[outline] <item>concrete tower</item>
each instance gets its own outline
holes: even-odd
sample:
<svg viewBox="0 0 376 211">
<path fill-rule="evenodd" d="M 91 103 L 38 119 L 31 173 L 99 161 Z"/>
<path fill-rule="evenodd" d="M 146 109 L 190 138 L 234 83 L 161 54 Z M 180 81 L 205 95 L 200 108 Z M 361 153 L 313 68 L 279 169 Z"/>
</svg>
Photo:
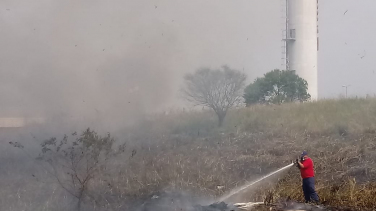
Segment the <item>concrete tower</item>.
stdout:
<svg viewBox="0 0 376 211">
<path fill-rule="evenodd" d="M 318 50 L 319 46 L 318 41 L 318 0 L 285 0 L 284 11 L 286 16 L 283 37 L 284 35 L 284 56 L 286 68 L 288 70 L 295 70 L 297 74 L 308 82 L 308 91 L 311 95 L 311 100 L 317 100 L 318 96 L 318 84 L 317 80 L 318 58 Z"/>
</svg>

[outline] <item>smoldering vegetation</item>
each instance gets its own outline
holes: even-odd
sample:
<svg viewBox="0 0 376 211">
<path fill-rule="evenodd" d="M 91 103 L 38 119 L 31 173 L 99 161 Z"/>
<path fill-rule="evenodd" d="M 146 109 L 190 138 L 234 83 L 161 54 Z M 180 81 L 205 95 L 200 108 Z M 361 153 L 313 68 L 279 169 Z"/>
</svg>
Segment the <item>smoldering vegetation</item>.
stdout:
<svg viewBox="0 0 376 211">
<path fill-rule="evenodd" d="M 358 99 L 275 106 L 257 106 L 230 111 L 222 127 L 218 129 L 216 116 L 207 109 L 189 110 L 177 100 L 176 93 L 184 74 L 205 65 L 216 67 L 228 62 L 239 69 L 258 75 L 279 63 L 280 45 L 279 24 L 275 22 L 262 25 L 258 30 L 265 33 L 254 33 L 261 20 L 279 19 L 279 2 L 272 9 L 270 2 L 261 1 L 249 4 L 249 0 L 235 4 L 194 1 L 176 2 L 157 1 L 152 4 L 148 1 L 105 1 L 41 1 L 5 0 L 0 2 L 0 20 L 1 32 L 0 71 L 1 117 L 46 118 L 43 123 L 20 128 L 0 128 L 0 187 L 0 209 L 9 211 L 28 210 L 52 210 L 56 211 L 75 210 L 116 210 L 158 211 L 179 210 L 222 211 L 232 209 L 231 202 L 263 201 L 274 209 L 273 203 L 281 199 L 302 200 L 298 172 L 293 170 L 232 197 L 227 204 L 215 203 L 217 198 L 290 162 L 304 147 L 316 162 L 319 194 L 328 206 L 375 210 L 374 160 L 375 116 L 375 99 Z M 160 112 L 171 105 L 178 105 L 179 109 Z M 252 52 L 256 55 L 265 55 L 264 59 L 248 57 Z M 231 11 L 237 11 L 226 16 L 222 11 Z"/>
<path fill-rule="evenodd" d="M 5 50 L 1 51 L 1 88 L 0 117 L 42 118 L 44 123 L 21 128 L 1 128 L 1 181 L 2 189 L 1 209 L 9 210 L 119 210 L 138 207 L 138 201 L 145 201 L 158 192 L 162 192 L 166 189 L 179 190 L 189 186 L 185 191 L 203 195 L 209 192 L 205 186 L 200 187 L 201 191 L 196 191 L 199 184 L 194 181 L 198 174 L 204 184 L 211 176 L 207 173 L 197 173 L 202 161 L 183 160 L 187 151 L 187 136 L 169 132 L 167 124 L 159 124 L 161 110 L 172 105 L 182 107 L 176 94 L 185 73 L 190 72 L 202 65 L 219 66 L 228 61 L 226 57 L 216 53 L 227 51 L 226 55 L 233 55 L 240 47 L 247 51 L 248 34 L 243 30 L 250 22 L 232 29 L 240 33 L 230 33 L 238 38 L 228 41 L 228 36 L 217 36 L 238 20 L 244 16 L 233 17 L 221 25 L 214 25 L 222 15 L 223 6 L 219 5 L 208 15 L 206 8 L 212 8 L 212 3 L 203 3 L 199 9 L 207 23 L 202 25 L 202 18 L 191 15 L 197 12 L 197 2 L 188 2 L 183 5 L 174 2 L 126 1 L 101 2 L 97 1 L 10 1 L 6 0 L 1 2 L 0 23 L 3 30 L 0 41 Z M 111 132 L 111 150 L 103 151 L 101 143 L 94 146 L 85 144 L 85 140 L 79 140 L 88 126 L 95 134 L 93 140 L 100 142 L 107 137 L 107 132 Z M 206 42 L 214 36 L 229 44 L 221 49 L 217 48 L 217 42 Z M 251 7 L 245 9 L 240 5 L 231 5 L 247 13 L 258 10 Z M 244 68 L 244 59 L 234 55 L 238 61 L 236 66 Z M 255 50 L 265 48 L 258 40 L 252 45 Z M 114 155 L 105 160 L 102 156 L 107 153 Z M 189 174 L 185 166 L 196 170 Z M 204 165 L 212 168 L 210 161 Z M 84 163 L 93 168 L 83 168 Z M 214 197 L 212 192 L 207 198 Z M 207 25 L 212 25 L 208 31 Z"/>
<path fill-rule="evenodd" d="M 314 159 L 317 175 L 317 189 L 322 201 L 328 206 L 361 208 L 363 210 L 375 208 L 374 190 L 375 164 L 374 141 L 375 137 L 373 116 L 375 101 L 371 99 L 351 99 L 345 100 L 275 106 L 263 106 L 234 110 L 228 116 L 223 127 L 218 129 L 216 115 L 208 111 L 176 112 L 158 115 L 138 125 L 110 135 L 114 140 L 112 147 L 114 152 L 123 151 L 108 162 L 100 161 L 101 165 L 90 178 L 82 198 L 80 210 L 146 210 L 160 206 L 161 211 L 179 207 L 184 210 L 194 209 L 195 205 L 208 206 L 216 202 L 217 198 L 249 182 L 288 164 L 305 148 Z M 59 161 L 53 166 L 48 162 L 36 158 L 42 153 L 41 143 L 52 134 L 36 133 L 37 128 L 25 128 L 18 131 L 8 131 L 2 134 L 2 181 L 2 207 L 7 210 L 71 210 L 77 208 L 78 199 L 61 186 L 50 170 L 62 168 L 60 176 L 70 181 Z M 262 201 L 271 205 L 282 199 L 303 201 L 298 169 L 291 169 L 290 171 L 241 193 L 227 201 L 231 203 L 236 202 Z M 82 131 L 75 134 L 68 132 L 68 143 L 72 143 L 84 135 Z M 56 140 L 56 147 L 64 137 L 61 133 Z M 99 133 L 97 139 L 101 140 L 109 135 Z M 16 141 L 24 148 L 14 147 Z M 78 186 L 65 186 L 70 188 Z"/>
</svg>

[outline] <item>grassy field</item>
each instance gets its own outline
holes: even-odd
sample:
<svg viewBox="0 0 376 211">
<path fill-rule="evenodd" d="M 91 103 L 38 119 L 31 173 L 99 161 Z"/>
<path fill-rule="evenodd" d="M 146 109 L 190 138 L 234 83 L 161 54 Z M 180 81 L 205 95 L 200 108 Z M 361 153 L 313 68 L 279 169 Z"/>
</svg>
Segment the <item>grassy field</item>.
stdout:
<svg viewBox="0 0 376 211">
<path fill-rule="evenodd" d="M 216 128 L 216 117 L 208 111 L 194 112 L 179 112 L 157 117 L 149 125 L 149 130 L 164 138 L 153 138 L 152 145 L 157 145 L 162 153 L 155 161 L 159 164 L 166 163 L 165 159 L 171 159 L 171 165 L 165 167 L 171 173 L 168 178 L 160 179 L 182 187 L 197 190 L 218 196 L 232 189 L 280 167 L 297 157 L 302 150 L 307 150 L 315 162 L 317 178 L 317 189 L 322 201 L 329 205 L 376 209 L 376 191 L 374 183 L 376 178 L 376 99 L 343 99 L 341 100 L 326 100 L 312 103 L 298 104 L 289 104 L 278 106 L 258 106 L 233 110 L 228 116 L 222 129 Z M 299 201 L 303 200 L 298 169 L 291 169 L 272 189 L 273 199 L 291 198 Z M 241 200 L 263 200 L 270 190 L 264 186 L 251 194 L 242 196 Z M 216 186 L 225 186 L 219 190 Z M 162 139 L 163 147 L 159 145 Z"/>
<path fill-rule="evenodd" d="M 349 99 L 345 100 L 326 100 L 312 103 L 296 104 L 289 104 L 278 106 L 258 106 L 233 110 L 228 115 L 222 128 L 217 128 L 216 116 L 208 110 L 196 111 L 172 111 L 168 114 L 154 115 L 137 126 L 123 130 L 116 134 L 119 143 L 127 142 L 126 154 L 114 161 L 90 183 L 88 191 L 92 199 L 96 199 L 93 204 L 88 197 L 86 202 L 87 210 L 122 210 L 126 207 L 150 198 L 165 190 L 172 190 L 193 193 L 199 195 L 204 195 L 208 202 L 213 200 L 232 190 L 288 164 L 298 156 L 302 150 L 307 150 L 315 162 L 317 189 L 322 201 L 329 206 L 346 207 L 357 209 L 376 209 L 376 151 L 376 99 Z M 290 198 L 297 201 L 303 201 L 299 172 L 296 168 L 291 169 L 231 199 L 238 202 L 253 201 L 261 201 L 272 198 L 274 202 Z M 44 185 L 24 178 L 16 183 L 23 188 L 25 201 L 12 190 L 16 187 L 2 188 L 3 193 L 16 197 L 9 206 L 17 210 L 17 205 L 38 199 L 38 207 L 51 211 L 54 204 L 62 203 L 62 198 L 69 197 L 60 190 L 57 198 L 33 199 L 34 194 L 47 189 L 52 184 Z M 34 193 L 31 197 L 25 193 Z M 49 177 L 43 174 L 38 176 Z"/>
</svg>

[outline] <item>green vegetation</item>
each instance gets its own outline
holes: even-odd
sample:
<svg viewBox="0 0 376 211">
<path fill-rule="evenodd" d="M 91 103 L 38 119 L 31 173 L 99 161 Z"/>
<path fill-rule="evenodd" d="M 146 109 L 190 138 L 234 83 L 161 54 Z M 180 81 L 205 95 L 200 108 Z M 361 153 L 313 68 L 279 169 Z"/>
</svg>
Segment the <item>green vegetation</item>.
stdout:
<svg viewBox="0 0 376 211">
<path fill-rule="evenodd" d="M 263 78 L 258 78 L 252 83 L 246 87 L 244 96 L 245 102 L 248 106 L 252 104 L 279 104 L 289 102 L 303 102 L 309 100 L 310 96 L 307 92 L 308 86 L 307 81 L 297 75 L 295 71 L 289 70 L 280 70 L 276 69 L 265 74 Z"/>
</svg>

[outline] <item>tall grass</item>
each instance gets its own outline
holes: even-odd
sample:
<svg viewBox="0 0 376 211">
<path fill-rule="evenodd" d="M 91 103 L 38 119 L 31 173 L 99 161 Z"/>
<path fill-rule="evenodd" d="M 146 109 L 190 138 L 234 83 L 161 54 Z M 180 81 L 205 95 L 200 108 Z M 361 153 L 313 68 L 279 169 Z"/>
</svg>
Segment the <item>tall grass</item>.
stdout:
<svg viewBox="0 0 376 211">
<path fill-rule="evenodd" d="M 90 186 L 90 192 L 98 200 L 87 210 L 123 210 L 135 201 L 148 199 L 159 192 L 168 189 L 182 190 L 206 195 L 214 199 L 236 188 L 288 164 L 299 155 L 302 150 L 307 150 L 315 163 L 317 187 L 321 199 L 329 205 L 353 207 L 364 209 L 376 209 L 375 195 L 376 161 L 376 99 L 342 99 L 340 100 L 329 100 L 300 104 L 288 104 L 277 106 L 256 106 L 233 110 L 228 113 L 223 127 L 218 128 L 216 115 L 209 110 L 182 112 L 173 111 L 167 114 L 161 114 L 152 116 L 138 125 L 124 130 L 118 141 L 127 141 L 127 154 L 112 163 L 98 175 Z M 268 195 L 273 194 L 275 200 L 289 198 L 300 201 L 303 197 L 298 169 L 292 169 L 286 175 L 278 175 L 279 179 L 275 177 L 268 186 L 263 184 L 236 197 L 239 202 L 261 200 Z M 24 193 L 29 194 L 47 190 L 51 185 L 30 185 L 33 180 L 27 180 L 29 185 L 24 186 Z M 14 210 L 25 207 L 32 197 L 24 195 L 8 206 Z M 2 187 L 2 194 L 17 197 L 17 192 L 11 188 Z M 44 201 L 44 210 L 52 210 L 58 201 L 46 208 Z"/>
<path fill-rule="evenodd" d="M 215 115 L 209 111 L 196 111 L 159 116 L 155 121 L 159 123 L 163 122 L 160 126 L 165 127 L 164 133 L 169 135 L 173 134 L 178 135 L 187 148 L 192 148 L 188 155 L 183 152 L 179 155 L 183 161 L 190 162 L 193 157 L 202 156 L 211 161 L 209 166 L 198 162 L 196 167 L 191 169 L 185 164 L 181 171 L 187 170 L 190 174 L 185 173 L 191 182 L 187 187 L 195 187 L 203 191 L 207 191 L 214 195 L 218 195 L 244 183 L 252 178 L 282 166 L 286 162 L 295 158 L 301 150 L 308 150 L 315 161 L 316 165 L 318 188 L 321 197 L 329 204 L 339 206 L 353 206 L 374 209 L 376 203 L 370 203 L 374 191 L 372 183 L 376 177 L 376 157 L 374 140 L 376 140 L 376 99 L 340 99 L 338 100 L 325 100 L 309 103 L 260 106 L 261 105 L 233 110 L 228 115 L 222 128 L 217 128 Z M 277 198 L 289 197 L 298 200 L 302 200 L 301 186 L 298 171 L 294 170 L 279 184 L 274 192 Z M 219 190 L 215 189 L 216 185 L 201 181 L 202 178 L 190 173 L 203 172 L 217 184 L 226 188 Z M 247 200 L 260 200 L 266 193 L 261 191 L 255 196 L 249 194 Z M 335 195 L 332 194 L 331 190 L 338 186 L 342 190 Z M 204 145 L 205 155 L 193 149 L 199 148 Z M 348 191 L 350 183 L 354 178 L 357 182 L 352 186 L 352 191 Z M 176 145 L 170 152 L 177 152 L 182 146 Z M 363 195 L 365 199 L 360 201 L 359 197 Z M 162 143 L 168 145 L 172 143 L 167 141 Z M 241 165 L 234 165 L 239 161 Z M 220 165 L 222 170 L 217 171 Z M 174 175 L 178 178 L 183 176 Z M 232 159 L 233 163 L 227 161 Z M 164 140 L 168 140 L 167 136 Z"/>
<path fill-rule="evenodd" d="M 239 111 L 235 111 L 230 114 L 228 119 L 231 124 L 236 124 L 241 125 L 243 130 L 248 131 L 269 131 L 281 133 L 290 132 L 306 132 L 318 134 L 329 134 L 345 132 L 352 132 L 361 133 L 365 131 L 376 127 L 376 99 L 341 99 L 339 100 L 324 100 L 315 102 L 300 104 L 288 104 L 277 106 L 257 106 L 250 108 L 244 108 Z"/>
<path fill-rule="evenodd" d="M 285 104 L 281 105 L 258 105 L 245 108 L 236 109 L 229 112 L 227 116 L 223 127 L 218 129 L 216 123 L 217 119 L 214 114 L 209 110 L 184 112 L 173 112 L 168 115 L 160 115 L 152 120 L 158 125 L 165 128 L 165 132 L 180 134 L 190 134 L 195 135 L 199 131 L 203 131 L 204 134 L 214 134 L 219 131 L 232 133 L 247 132 L 262 132 L 286 134 L 287 133 L 311 133 L 319 135 L 336 134 L 345 135 L 348 133 L 361 133 L 369 131 L 373 131 L 376 127 L 376 99 L 355 99 L 349 99 L 323 100 L 315 102 Z"/>
</svg>

